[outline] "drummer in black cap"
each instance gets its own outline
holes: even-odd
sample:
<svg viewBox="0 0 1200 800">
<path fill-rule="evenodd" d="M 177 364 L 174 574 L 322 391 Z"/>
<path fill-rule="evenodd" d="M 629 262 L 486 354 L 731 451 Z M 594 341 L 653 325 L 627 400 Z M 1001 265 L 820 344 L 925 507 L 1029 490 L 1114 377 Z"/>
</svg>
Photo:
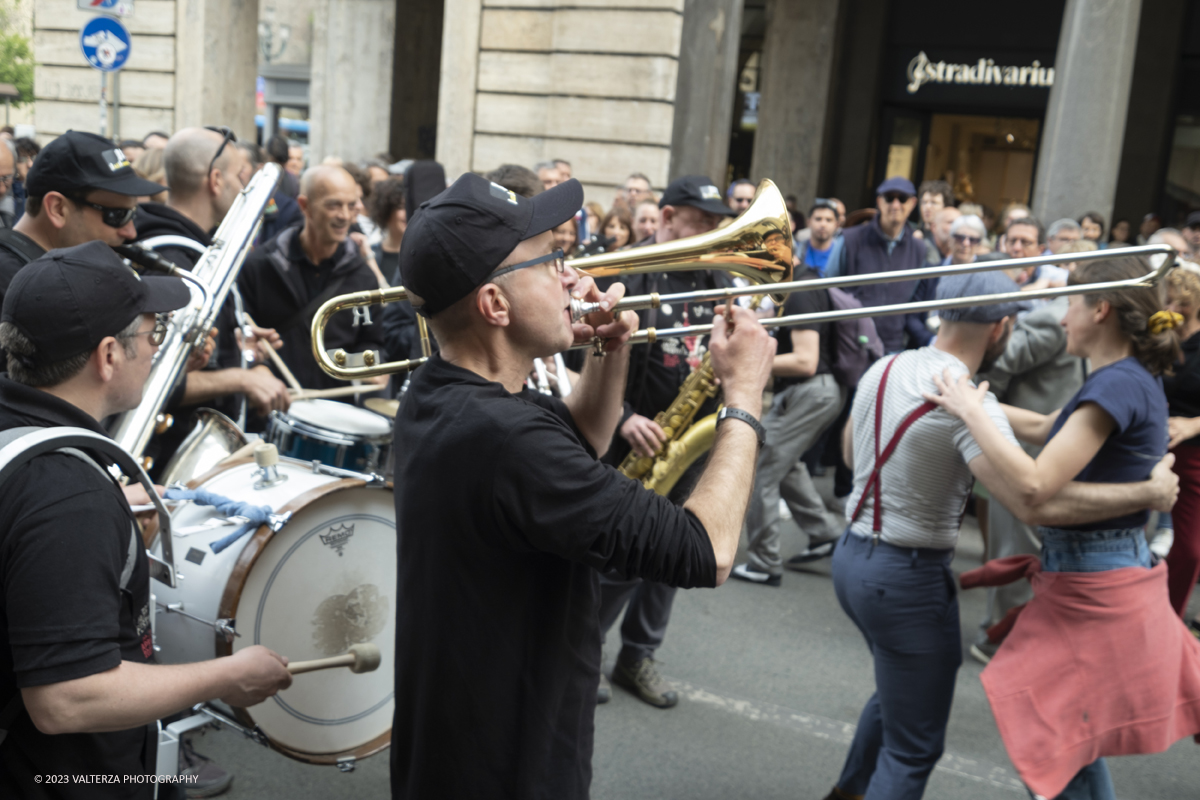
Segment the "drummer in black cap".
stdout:
<svg viewBox="0 0 1200 800">
<path fill-rule="evenodd" d="M 769 374 L 774 345 L 751 312 L 735 307 L 733 329 L 718 319 L 711 346 L 728 405 L 741 410 L 720 427 L 704 476 L 683 509 L 596 460 L 608 448 L 619 418 L 634 315 L 599 312 L 573 325 L 569 305 L 572 294 L 609 308 L 624 292 L 617 284 L 604 294 L 565 263 L 550 231 L 580 210 L 583 190 L 571 179 L 529 200 L 471 173 L 423 206 L 408 225 L 399 266 L 414 305 L 427 316 L 442 349 L 414 372 L 395 419 L 398 549 L 395 709 L 391 749 L 393 797 L 588 797 L 599 664 L 598 573 L 612 571 L 680 586 L 715 586 L 731 569 L 754 471 L 762 390 Z M 607 339 L 608 356 L 588 359 L 577 387 L 564 401 L 522 389 L 534 362 L 595 336 Z"/>
<path fill-rule="evenodd" d="M 155 784 L 126 779 L 156 772 L 156 720 L 219 696 L 235 707 L 257 703 L 291 684 L 284 659 L 257 645 L 228 658 L 188 665 L 155 666 L 151 636 L 149 564 L 125 493 L 103 469 L 110 462 L 99 453 L 86 453 L 92 460 L 58 451 L 35 457 L 12 475 L 0 491 L 0 756 L 0 797 L 61 796 L 40 784 L 50 776 L 106 775 L 114 782 L 88 786 L 87 797 L 151 798 Z M 0 376 L 0 429 L 71 426 L 103 434 L 100 419 L 136 407 L 166 327 L 164 315 L 187 304 L 191 293 L 178 278 L 137 277 L 106 244 L 94 242 L 54 252 L 28 265 L 12 282 L 0 316 L 0 346 L 8 351 L 8 373 Z"/>
<path fill-rule="evenodd" d="M 0 231 L 0 303 L 15 274 L 26 264 L 51 249 L 70 247 L 92 241 L 100 241 L 111 246 L 121 245 L 137 236 L 134 224 L 138 196 L 162 192 L 162 186 L 138 177 L 124 153 L 108 139 L 88 132 L 68 131 L 45 146 L 30 167 L 26 180 L 26 212 L 11 230 Z"/>
</svg>

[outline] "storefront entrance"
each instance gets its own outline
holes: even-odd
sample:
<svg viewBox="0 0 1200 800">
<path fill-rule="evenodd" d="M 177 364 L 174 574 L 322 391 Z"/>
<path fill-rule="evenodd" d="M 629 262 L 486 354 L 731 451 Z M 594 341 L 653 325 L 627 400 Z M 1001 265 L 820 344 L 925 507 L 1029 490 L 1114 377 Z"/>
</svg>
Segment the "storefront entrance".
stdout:
<svg viewBox="0 0 1200 800">
<path fill-rule="evenodd" d="M 1041 123 L 1037 118 L 933 113 L 887 106 L 882 117 L 886 146 L 880 148 L 878 173 L 886 177 L 900 176 L 908 178 L 917 186 L 924 180 L 944 180 L 952 185 L 957 201 L 981 204 L 997 214 L 1010 203 L 1030 203 Z"/>
</svg>

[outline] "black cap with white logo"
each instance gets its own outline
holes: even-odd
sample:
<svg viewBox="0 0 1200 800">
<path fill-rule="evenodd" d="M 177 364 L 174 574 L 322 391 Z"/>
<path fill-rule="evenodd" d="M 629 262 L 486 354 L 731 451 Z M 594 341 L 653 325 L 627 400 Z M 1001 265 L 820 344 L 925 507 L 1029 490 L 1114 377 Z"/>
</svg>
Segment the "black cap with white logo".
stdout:
<svg viewBox="0 0 1200 800">
<path fill-rule="evenodd" d="M 5 296 L 0 321 L 11 323 L 35 345 L 39 358 L 49 362 L 59 361 L 92 350 L 106 337 L 121 333 L 139 314 L 170 312 L 185 306 L 192 296 L 183 280 L 172 277 L 140 277 L 108 246 L 98 240 L 74 247 L 53 250 L 22 268 L 13 279 Z"/>
<path fill-rule="evenodd" d="M 680 177 L 671 182 L 664 191 L 659 203 L 660 208 L 667 206 L 691 206 L 710 213 L 723 216 L 734 216 L 738 213 L 724 203 L 720 189 L 707 177 L 698 175 Z"/>
<path fill-rule="evenodd" d="M 425 315 L 434 315 L 471 293 L 502 263 L 520 242 L 554 228 L 573 218 L 582 206 L 583 190 L 578 180 L 568 180 L 532 198 L 526 198 L 472 173 L 466 173 L 434 198 L 423 203 L 409 222 L 404 235 L 399 258 L 403 285 L 424 301 L 420 309 Z"/>
<path fill-rule="evenodd" d="M 42 198 L 47 192 L 54 191 L 66 194 L 96 189 L 109 191 L 126 196 L 141 196 L 157 194 L 164 189 L 161 185 L 138 177 L 129 161 L 121 150 L 108 139 L 88 132 L 68 131 L 46 145 L 34 160 L 25 180 L 27 195 Z"/>
</svg>

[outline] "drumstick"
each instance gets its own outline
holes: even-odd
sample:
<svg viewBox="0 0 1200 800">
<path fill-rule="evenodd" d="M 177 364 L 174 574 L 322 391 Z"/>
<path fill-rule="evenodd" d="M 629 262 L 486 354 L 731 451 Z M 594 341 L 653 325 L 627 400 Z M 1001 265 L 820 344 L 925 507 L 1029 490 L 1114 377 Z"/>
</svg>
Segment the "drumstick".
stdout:
<svg viewBox="0 0 1200 800">
<path fill-rule="evenodd" d="M 283 376 L 286 382 L 293 391 L 299 392 L 303 391 L 302 386 L 272 346 L 268 342 L 265 348 L 270 359 Z M 243 315 L 247 323 L 258 327 L 249 314 L 244 313 Z"/>
<path fill-rule="evenodd" d="M 381 391 L 386 387 L 382 385 L 357 385 L 355 386 L 345 386 L 319 390 L 305 389 L 289 389 L 292 401 L 339 397 Z"/>
<path fill-rule="evenodd" d="M 299 662 L 290 663 L 287 667 L 288 671 L 294 675 L 319 670 L 347 666 L 355 674 L 373 671 L 379 667 L 381 660 L 381 654 L 377 645 L 370 643 L 360 643 L 352 645 L 347 653 L 338 656 Z"/>
</svg>

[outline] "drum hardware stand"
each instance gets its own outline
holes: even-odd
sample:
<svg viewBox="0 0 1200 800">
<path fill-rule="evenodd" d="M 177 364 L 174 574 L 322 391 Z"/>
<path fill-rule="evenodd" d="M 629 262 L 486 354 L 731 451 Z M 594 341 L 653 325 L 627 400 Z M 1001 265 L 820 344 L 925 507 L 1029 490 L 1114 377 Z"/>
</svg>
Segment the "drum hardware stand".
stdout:
<svg viewBox="0 0 1200 800">
<path fill-rule="evenodd" d="M 275 486 L 284 482 L 288 479 L 288 475 L 278 472 L 278 452 L 275 444 L 259 444 L 254 451 L 255 464 L 260 468 L 259 477 L 254 484 L 254 490 L 261 490 Z M 272 522 L 272 527 L 276 532 L 279 528 L 274 526 L 274 517 L 279 515 L 273 515 Z"/>
<path fill-rule="evenodd" d="M 336 764 L 339 771 L 343 773 L 349 773 L 355 771 L 356 765 L 356 756 L 346 756 L 338 758 Z"/>
<path fill-rule="evenodd" d="M 343 469 L 322 464 L 319 460 L 313 460 L 312 465 L 313 474 L 322 474 L 337 477 L 361 480 L 365 483 L 367 488 L 386 488 L 387 481 L 385 477 L 377 473 L 367 473 Z"/>
<path fill-rule="evenodd" d="M 218 619 L 214 621 L 205 619 L 183 610 L 185 605 L 181 602 L 166 604 L 162 603 L 155 599 L 156 608 L 162 609 L 169 613 L 177 613 L 192 620 L 213 628 L 215 632 L 229 642 L 241 636 L 235 629 L 235 620 L 226 618 Z"/>
</svg>

